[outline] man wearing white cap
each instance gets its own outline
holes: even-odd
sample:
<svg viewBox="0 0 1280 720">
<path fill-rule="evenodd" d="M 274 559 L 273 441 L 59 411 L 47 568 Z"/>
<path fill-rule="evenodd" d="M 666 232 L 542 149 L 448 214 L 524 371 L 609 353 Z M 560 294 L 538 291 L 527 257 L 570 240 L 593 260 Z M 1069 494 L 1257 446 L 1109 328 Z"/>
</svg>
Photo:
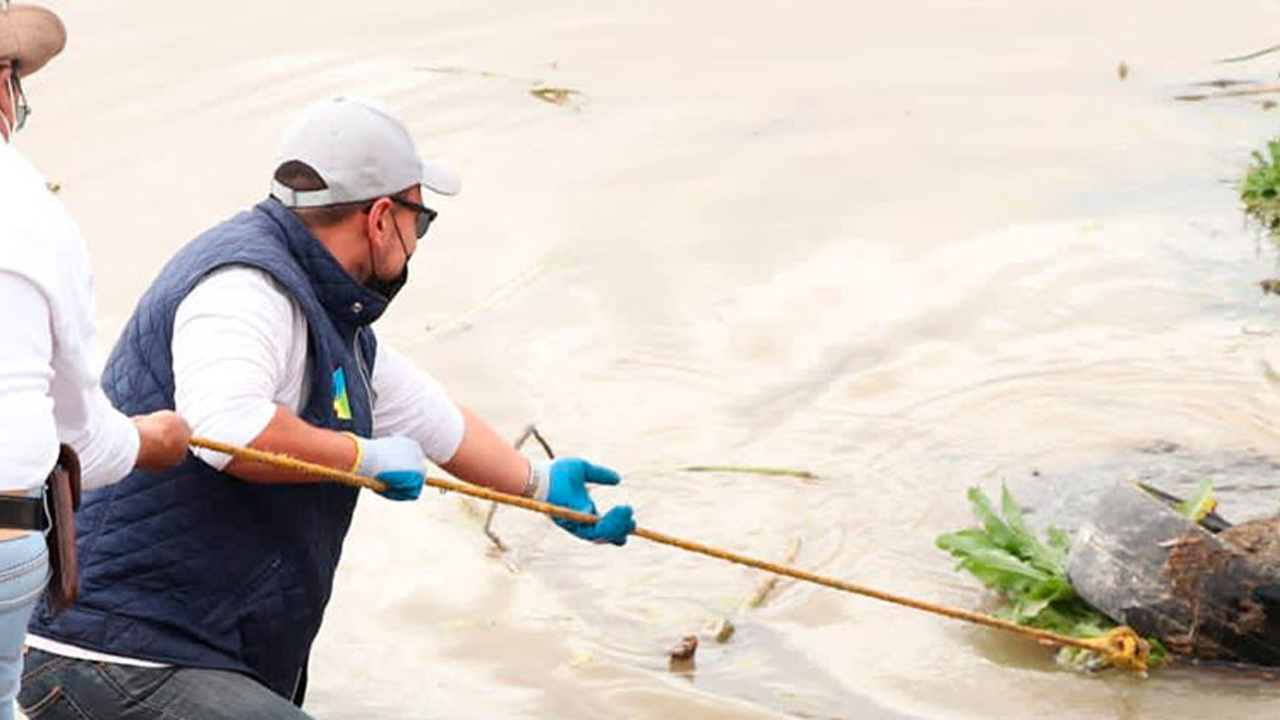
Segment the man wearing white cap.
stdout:
<svg viewBox="0 0 1280 720">
<path fill-rule="evenodd" d="M 618 484 L 614 471 L 575 458 L 530 463 L 474 414 L 454 404 L 439 384 L 374 335 L 370 327 L 405 283 L 409 259 L 437 213 L 423 205 L 423 191 L 449 196 L 460 191 L 455 174 L 422 161 L 406 129 L 379 104 L 357 98 L 338 98 L 307 108 L 284 135 L 268 200 L 199 236 L 170 262 L 140 302 L 109 361 L 103 381 L 111 398 L 133 412 L 175 407 L 191 420 L 197 434 L 380 478 L 391 500 L 417 499 L 424 481 L 425 458 L 470 482 L 595 514 L 586 484 Z M 108 494 L 87 494 L 79 519 L 84 590 L 79 601 L 55 618 L 34 617 L 21 703 L 51 718 L 100 717 L 301 718 L 308 656 L 321 621 L 358 491 L 279 469 L 204 452 L 171 472 L 133 474 Z M 618 506 L 593 525 L 556 522 L 581 539 L 622 545 L 634 527 L 630 506 Z"/>
<path fill-rule="evenodd" d="M 0 179 L 0 307 L 4 314 L 5 338 L 0 344 L 0 403 L 5 411 L 0 434 L 0 720 L 11 718 L 22 665 L 21 651 L 28 619 L 51 575 L 50 550 L 54 551 L 53 589 L 73 594 L 77 578 L 74 557 L 49 549 L 45 539 L 63 537 L 65 553 L 74 552 L 70 511 L 75 501 L 60 506 L 60 494 L 75 495 L 70 475 L 78 462 L 85 488 L 97 487 L 119 480 L 136 465 L 156 468 L 174 465 L 185 455 L 190 432 L 184 421 L 170 410 L 130 419 L 114 409 L 99 386 L 92 287 L 87 247 L 78 229 L 39 174 L 10 144 L 30 113 L 21 85 L 64 47 L 66 34 L 57 16 L 43 8 L 0 1 Z"/>
</svg>

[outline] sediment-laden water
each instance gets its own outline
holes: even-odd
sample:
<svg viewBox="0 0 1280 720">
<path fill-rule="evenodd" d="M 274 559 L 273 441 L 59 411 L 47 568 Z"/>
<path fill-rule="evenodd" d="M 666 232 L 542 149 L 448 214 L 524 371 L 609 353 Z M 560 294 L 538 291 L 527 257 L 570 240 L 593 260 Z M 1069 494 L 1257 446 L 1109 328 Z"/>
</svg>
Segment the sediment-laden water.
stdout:
<svg viewBox="0 0 1280 720">
<path fill-rule="evenodd" d="M 765 558 L 781 559 L 799 538 L 798 566 L 889 590 L 974 608 L 988 599 L 933 546 L 935 535 L 969 523 L 964 488 L 1008 480 L 1044 510 L 1151 459 L 1133 449 L 1174 442 L 1189 457 L 1280 456 L 1279 299 L 1263 297 L 1255 283 L 1275 270 L 1274 253 L 1244 225 L 1230 185 L 1277 123 L 1256 97 L 1192 104 L 1172 100 L 1203 80 L 1274 78 L 1277 59 L 1225 67 L 1212 60 L 1273 44 L 1280 11 L 1272 2 L 1100 2 L 676 2 L 188 2 L 61 0 L 70 48 L 26 87 L 35 114 L 17 144 L 55 182 L 92 243 L 104 340 L 109 343 L 160 264 L 195 232 L 265 196 L 276 140 L 293 112 L 328 93 L 381 96 L 403 115 L 425 149 L 460 169 L 465 192 L 436 204 L 441 216 L 413 261 L 411 283 L 378 329 L 506 434 L 535 421 L 561 454 L 580 454 L 621 469 L 627 482 L 599 498 L 633 503 L 643 526 Z M 1085 677 L 1058 670 L 1041 647 L 820 588 L 782 582 L 761 609 L 740 609 L 760 581 L 757 573 L 637 541 L 621 551 L 580 544 L 543 520 L 503 509 L 495 528 L 513 550 L 495 557 L 466 502 L 432 493 L 411 506 L 364 498 L 313 663 L 309 709 L 321 718 L 519 717 L 596 718 L 1005 718 L 1274 717 L 1280 694 L 1271 681 L 1194 671 Z M 727 644 L 704 639 L 693 668 L 669 669 L 667 648 L 724 616 L 738 628 Z M 1274 486 L 1225 488 L 1224 513 L 1239 518 L 1276 510 Z M 704 463 L 808 469 L 819 479 L 681 471 Z"/>
</svg>

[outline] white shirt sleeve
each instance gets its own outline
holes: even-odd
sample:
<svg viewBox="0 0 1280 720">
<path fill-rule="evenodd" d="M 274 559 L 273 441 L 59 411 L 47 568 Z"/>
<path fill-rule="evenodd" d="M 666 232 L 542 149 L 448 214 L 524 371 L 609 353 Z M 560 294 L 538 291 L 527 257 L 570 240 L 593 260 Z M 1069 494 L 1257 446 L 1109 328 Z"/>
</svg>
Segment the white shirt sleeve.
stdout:
<svg viewBox="0 0 1280 720">
<path fill-rule="evenodd" d="M 8 413 L 23 421 L 7 424 L 0 436 L 0 458 L 5 474 L 0 490 L 19 490 L 40 486 L 57 458 L 59 440 L 70 443 L 80 458 L 82 486 L 92 489 L 120 479 L 132 469 L 138 453 L 139 438 L 133 423 L 112 406 L 98 384 L 98 377 L 91 367 L 72 366 L 71 358 L 55 356 L 51 312 L 45 295 L 30 281 L 14 273 L 0 272 L 0 305 L 7 312 L 8 340 L 0 345 L 0 393 Z M 56 416 L 75 419 L 59 431 Z M 55 383 L 55 363 L 59 366 Z"/>
<path fill-rule="evenodd" d="M 102 390 L 95 373 L 92 383 L 86 388 L 85 400 L 89 411 L 89 421 L 84 433 L 68 439 L 68 443 L 77 451 L 81 469 L 81 484 L 84 489 L 95 489 L 121 480 L 135 467 L 140 447 L 140 438 L 137 428 L 129 418 L 115 408 Z M 55 393 L 55 403 L 59 399 Z"/>
<path fill-rule="evenodd" d="M 435 464 L 442 465 L 452 459 L 462 441 L 464 430 L 464 421 L 460 410 L 448 396 L 443 387 L 431 376 L 415 368 L 411 362 L 387 343 L 379 341 L 372 377 L 375 394 L 373 436 L 378 437 L 397 435 L 412 438 L 420 444 L 425 455 Z"/>
<path fill-rule="evenodd" d="M 246 266 L 229 266 L 210 273 L 181 302 L 176 312 L 172 343 L 176 410 L 185 417 L 196 435 L 236 445 L 246 446 L 269 425 L 279 403 L 296 412 L 300 403 L 307 338 L 305 319 L 295 301 L 264 271 Z M 197 456 L 216 469 L 224 468 L 231 458 L 218 453 L 197 450 Z"/>
<path fill-rule="evenodd" d="M 70 445 L 80 456 L 82 485 L 91 489 L 121 479 L 136 463 L 139 440 L 134 424 L 111 406 L 99 386 L 101 365 L 96 336 L 92 276 L 87 247 L 78 227 L 48 190 L 41 175 L 11 146 L 0 142 L 0 197 L 5 197 L 4 222 L 0 224 L 0 267 L 7 276 L 3 306 L 8 332 L 5 342 L 4 397 L 7 412 L 2 434 L 29 443 L 24 451 L 3 440 L 5 456 L 0 461 L 0 489 L 12 490 L 36 487 L 42 484 L 62 442 Z M 27 465 L 38 455 L 49 459 L 39 461 L 39 475 L 32 477 L 37 465 Z M 15 401 L 25 409 L 20 412 L 14 407 Z"/>
<path fill-rule="evenodd" d="M 62 278 L 58 285 L 62 293 L 61 301 L 52 302 L 53 345 L 51 393 L 54 403 L 54 417 L 60 440 L 71 446 L 79 456 L 82 487 L 92 489 L 119 481 L 133 469 L 138 455 L 140 440 L 136 426 L 111 404 L 101 386 L 102 359 L 97 342 L 93 289 L 87 249 L 82 241 L 64 247 L 59 257 Z"/>
<path fill-rule="evenodd" d="M 0 346 L 0 395 L 4 401 L 7 416 L 22 421 L 5 423 L 0 436 L 0 463 L 4 469 L 4 481 L 0 486 L 1 490 L 19 490 L 37 486 L 51 470 L 58 454 L 57 437 L 50 386 L 53 374 L 51 366 L 52 340 L 49 309 L 44 296 L 32 283 L 15 274 L 0 271 L 0 306 L 6 311 L 7 339 Z"/>
</svg>

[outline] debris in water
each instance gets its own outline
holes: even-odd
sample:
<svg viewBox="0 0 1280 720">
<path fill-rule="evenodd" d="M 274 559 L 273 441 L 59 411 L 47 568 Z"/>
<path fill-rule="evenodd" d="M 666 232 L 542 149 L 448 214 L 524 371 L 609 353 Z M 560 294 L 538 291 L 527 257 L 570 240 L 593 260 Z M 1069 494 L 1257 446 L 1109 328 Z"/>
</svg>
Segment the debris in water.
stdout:
<svg viewBox="0 0 1280 720">
<path fill-rule="evenodd" d="M 757 608 L 763 605 L 781 577 L 776 574 L 771 574 L 763 580 L 746 603 L 744 607 Z M 781 564 L 788 565 L 792 563 L 797 556 L 801 546 L 801 538 L 795 538 L 787 555 Z"/>
<path fill-rule="evenodd" d="M 1224 542 L 1245 554 L 1261 558 L 1271 563 L 1280 565 L 1280 518 L 1272 516 L 1236 524 L 1220 533 L 1218 537 Z"/>
<path fill-rule="evenodd" d="M 1200 101 L 1208 99 L 1249 96 L 1276 93 L 1280 92 L 1280 84 L 1270 83 L 1272 84 L 1258 84 L 1240 88 L 1224 90 L 1219 92 L 1203 94 L 1192 94 L 1175 96 L 1174 100 L 1187 101 Z"/>
<path fill-rule="evenodd" d="M 1245 61 L 1257 58 L 1280 50 L 1280 45 L 1274 45 L 1260 50 L 1243 55 L 1234 57 L 1220 59 L 1216 62 L 1225 63 L 1231 63 Z"/>
<path fill-rule="evenodd" d="M 1217 508 L 1217 500 L 1214 494 L 1212 482 L 1208 478 L 1201 481 L 1196 491 L 1191 497 L 1175 506 L 1175 511 L 1192 522 L 1200 523 Z"/>
<path fill-rule="evenodd" d="M 419 66 L 417 70 L 441 74 L 477 76 L 483 78 L 515 82 L 528 85 L 530 94 L 543 101 L 562 107 L 575 110 L 580 110 L 584 96 L 580 91 L 565 87 L 549 86 L 540 80 L 483 70 L 475 70 L 454 66 Z M 553 62 L 548 65 L 553 70 L 558 70 L 558 63 Z"/>
<path fill-rule="evenodd" d="M 768 476 L 787 476 L 807 480 L 815 480 L 819 479 L 817 475 L 809 471 L 792 469 L 748 466 L 712 465 L 694 465 L 681 468 L 684 472 L 720 472 L 763 475 Z"/>
<path fill-rule="evenodd" d="M 461 498 L 459 503 L 464 513 L 473 519 L 482 522 L 482 530 L 492 544 L 492 548 L 499 556 L 509 549 L 492 528 L 493 516 L 498 503 L 492 503 L 487 509 L 483 509 L 478 502 L 469 498 Z"/>
<path fill-rule="evenodd" d="M 668 651 L 669 657 L 672 662 L 688 662 L 693 660 L 698 646 L 698 638 L 695 634 L 682 637 L 681 641 L 674 646 Z"/>
<path fill-rule="evenodd" d="M 492 526 L 498 507 L 498 503 L 494 502 L 490 506 L 484 519 L 483 528 L 483 532 L 492 544 L 492 548 L 496 553 L 501 554 L 507 552 L 508 548 L 499 535 L 494 531 Z"/>
<path fill-rule="evenodd" d="M 1227 78 L 1220 78 L 1212 80 L 1195 83 L 1192 85 L 1203 87 L 1212 87 L 1222 89 L 1242 85 L 1247 85 L 1253 81 L 1231 79 Z"/>
<path fill-rule="evenodd" d="M 529 90 L 530 94 L 543 101 L 563 107 L 578 107 L 573 98 L 582 95 L 577 91 L 572 89 L 560 87 L 538 86 Z"/>
<path fill-rule="evenodd" d="M 1216 513 L 1216 500 L 1213 496 L 1213 491 L 1211 482 L 1207 480 L 1203 481 L 1197 491 L 1197 495 L 1201 495 L 1202 499 L 1198 502 L 1212 502 L 1213 506 L 1203 513 L 1197 512 L 1194 518 L 1186 514 L 1186 508 L 1193 507 L 1198 503 L 1193 503 L 1189 507 L 1188 502 L 1139 479 L 1133 481 L 1138 487 L 1149 495 L 1159 500 L 1184 517 L 1193 520 L 1211 532 L 1219 532 L 1232 526 L 1224 518 Z"/>
<path fill-rule="evenodd" d="M 55 182 L 46 182 L 46 186 L 49 192 L 53 194 L 58 194 L 62 188 L 60 184 Z"/>
<path fill-rule="evenodd" d="M 492 544 L 491 548 L 493 556 L 501 556 L 508 551 L 508 547 L 492 527 L 499 506 L 499 502 L 492 502 L 484 516 L 483 525 L 483 532 Z M 548 443 L 534 424 L 529 424 L 513 444 L 515 450 L 520 450 L 528 439 L 532 437 L 537 441 L 549 459 L 554 459 L 555 455 Z M 464 502 L 464 509 L 474 517 L 479 517 L 479 511 L 468 502 Z M 510 561 L 506 561 L 507 568 L 514 574 L 519 574 L 519 567 Z"/>
<path fill-rule="evenodd" d="M 1272 140 L 1267 143 L 1265 152 L 1254 150 L 1253 155 L 1253 162 L 1247 170 L 1243 179 L 1239 185 L 1239 196 L 1245 207 L 1246 214 L 1258 222 L 1272 234 L 1273 239 L 1280 238 L 1280 140 Z M 1262 289 L 1267 290 L 1265 284 Z"/>
<path fill-rule="evenodd" d="M 1129 73 L 1129 67 L 1125 61 L 1121 60 L 1117 68 L 1117 73 L 1120 80 L 1122 81 L 1126 79 Z"/>
<path fill-rule="evenodd" d="M 1138 447 L 1138 451 L 1145 454 L 1158 455 L 1162 455 L 1171 454 L 1179 451 L 1182 447 L 1174 442 L 1162 439 Z"/>
<path fill-rule="evenodd" d="M 1141 634 L 1160 638 L 1170 652 L 1200 660 L 1280 666 L 1280 634 L 1272 595 L 1280 586 L 1280 569 L 1263 556 L 1243 553 L 1221 536 L 1230 533 L 1227 529 L 1216 535 L 1166 507 L 1130 483 L 1116 483 L 1099 496 L 1096 509 L 1081 527 L 1069 561 L 1068 572 L 1074 588 L 1087 602 Z M 1242 544 L 1254 545 L 1266 540 L 1264 532 L 1276 532 L 1260 522 L 1254 534 L 1239 539 Z"/>
<path fill-rule="evenodd" d="M 725 643 L 729 641 L 735 633 L 736 629 L 732 622 L 727 618 L 721 618 L 714 624 L 710 630 L 710 634 L 717 643 Z"/>
<path fill-rule="evenodd" d="M 992 613 L 995 617 L 1021 625 L 1040 628 L 1075 637 L 1100 637 L 1117 625 L 1078 595 L 1067 575 L 1067 558 L 1071 538 L 1060 529 L 1048 527 L 1046 540 L 1041 540 L 1026 524 L 1023 513 L 1006 488 L 1002 488 L 1000 508 L 998 513 L 987 496 L 975 486 L 969 490 L 968 497 L 977 526 L 939 536 L 935 544 L 958 560 L 957 569 L 966 571 L 1000 596 L 1004 603 Z M 1096 653 L 1078 648 L 1060 648 L 1056 657 L 1059 664 L 1078 670 L 1098 670 L 1106 665 L 1105 659 Z M 1152 641 L 1151 666 L 1164 662 L 1164 647 Z"/>
</svg>

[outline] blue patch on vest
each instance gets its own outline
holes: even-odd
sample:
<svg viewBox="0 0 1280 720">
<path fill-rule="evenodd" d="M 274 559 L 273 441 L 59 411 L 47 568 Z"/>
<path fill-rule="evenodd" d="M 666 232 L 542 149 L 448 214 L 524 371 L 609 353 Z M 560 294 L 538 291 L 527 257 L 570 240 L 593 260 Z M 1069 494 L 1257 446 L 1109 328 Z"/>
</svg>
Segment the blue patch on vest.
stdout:
<svg viewBox="0 0 1280 720">
<path fill-rule="evenodd" d="M 340 419 L 345 420 L 350 420 L 352 416 L 349 397 L 343 368 L 340 367 L 333 371 L 332 378 L 333 406 L 335 415 Z"/>
</svg>

